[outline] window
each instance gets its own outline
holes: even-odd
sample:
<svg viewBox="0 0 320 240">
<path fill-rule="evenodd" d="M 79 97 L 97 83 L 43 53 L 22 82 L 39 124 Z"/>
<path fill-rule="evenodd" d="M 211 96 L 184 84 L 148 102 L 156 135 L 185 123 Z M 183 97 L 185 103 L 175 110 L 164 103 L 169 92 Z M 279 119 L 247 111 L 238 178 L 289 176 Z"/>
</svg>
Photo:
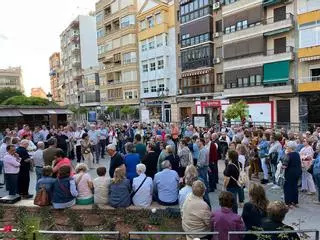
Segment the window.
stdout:
<svg viewBox="0 0 320 240">
<path fill-rule="evenodd" d="M 157 61 L 158 69 L 163 69 L 164 67 L 164 61 L 162 57 L 160 58 L 158 58 Z"/>
<path fill-rule="evenodd" d="M 97 38 L 100 38 L 104 36 L 104 32 L 102 27 L 101 29 L 98 29 L 97 32 Z"/>
<path fill-rule="evenodd" d="M 256 76 L 252 75 L 249 77 L 250 81 L 250 86 L 255 86 L 255 77 Z"/>
<path fill-rule="evenodd" d="M 154 19 L 152 15 L 151 17 L 148 17 L 147 19 L 149 29 L 150 28 L 154 26 Z"/>
<path fill-rule="evenodd" d="M 230 33 L 230 27 L 226 27 L 225 29 L 225 33 L 228 34 Z"/>
<path fill-rule="evenodd" d="M 156 25 L 157 24 L 161 24 L 162 22 L 162 17 L 161 13 L 159 13 L 155 14 Z"/>
<path fill-rule="evenodd" d="M 242 87 L 243 86 L 242 82 L 242 78 L 238 78 L 237 81 L 238 87 Z"/>
<path fill-rule="evenodd" d="M 236 30 L 236 29 L 235 25 L 231 25 L 233 26 L 230 26 L 230 32 L 235 32 Z"/>
<path fill-rule="evenodd" d="M 248 27 L 248 22 L 249 21 L 245 20 L 243 21 L 242 22 L 242 28 L 245 29 Z"/>
<path fill-rule="evenodd" d="M 146 25 L 146 20 L 142 20 L 141 22 L 140 20 L 140 30 L 145 30 L 147 26 Z"/>
<path fill-rule="evenodd" d="M 274 22 L 281 21 L 286 19 L 286 6 L 281 7 L 277 8 L 276 8 L 272 11 L 274 11 Z"/>
<path fill-rule="evenodd" d="M 144 63 L 146 62 L 145 60 L 142 64 L 143 73 L 144 72 L 148 72 L 148 63 Z"/>
<path fill-rule="evenodd" d="M 320 21 L 316 22 L 313 22 L 309 24 L 305 24 L 299 27 L 300 49 L 301 48 L 310 47 L 320 45 Z"/>
<path fill-rule="evenodd" d="M 151 92 L 157 92 L 157 90 L 156 86 L 151 86 Z"/>
<path fill-rule="evenodd" d="M 158 89 L 160 93 L 162 90 L 162 93 L 165 89 L 165 84 L 159 84 L 159 88 Z"/>
<path fill-rule="evenodd" d="M 132 99 L 133 98 L 133 94 L 132 91 L 127 91 L 129 92 L 125 92 L 125 99 Z"/>
<path fill-rule="evenodd" d="M 313 68 L 315 69 L 310 69 L 311 81 L 320 81 L 320 68 Z"/>
<path fill-rule="evenodd" d="M 124 53 L 123 56 L 123 60 L 124 64 L 127 64 L 136 62 L 136 52 L 131 52 L 127 53 Z"/>
<path fill-rule="evenodd" d="M 147 41 L 145 39 L 143 42 L 142 40 L 141 47 L 142 52 L 149 50 L 148 49 Z"/>
<path fill-rule="evenodd" d="M 112 42 L 113 48 L 114 49 L 121 47 L 121 42 L 120 38 L 116 38 L 118 39 L 114 39 Z"/>
<path fill-rule="evenodd" d="M 149 88 L 148 87 L 144 87 L 144 93 L 149 93 Z"/>
<path fill-rule="evenodd" d="M 154 38 L 151 38 L 147 41 L 149 41 L 149 49 L 154 49 L 155 47 L 155 45 Z"/>
<path fill-rule="evenodd" d="M 216 78 L 217 76 L 217 84 L 219 85 L 223 84 L 223 73 L 217 73 Z"/>
<path fill-rule="evenodd" d="M 242 21 L 238 22 L 237 23 L 237 30 L 241 30 L 242 28 Z"/>
<path fill-rule="evenodd" d="M 124 28 L 129 26 L 130 25 L 134 25 L 135 23 L 135 16 L 133 15 L 129 15 L 127 16 L 126 16 L 122 18 L 121 17 L 120 24 L 121 28 Z"/>
<path fill-rule="evenodd" d="M 155 62 L 151 62 L 150 65 L 150 71 L 155 71 L 156 67 L 156 63 Z"/>
<path fill-rule="evenodd" d="M 105 46 L 105 50 L 104 48 L 105 52 L 107 52 L 112 50 L 112 42 L 108 42 Z"/>
<path fill-rule="evenodd" d="M 275 39 L 274 40 L 274 54 L 277 54 L 286 52 L 286 37 L 281 38 Z"/>
<path fill-rule="evenodd" d="M 103 13 L 101 12 L 99 13 L 97 13 L 96 18 L 96 23 L 101 23 L 103 19 Z"/>
<path fill-rule="evenodd" d="M 261 75 L 255 75 L 256 79 L 256 83 L 257 87 L 259 85 L 261 85 Z"/>
<path fill-rule="evenodd" d="M 104 45 L 99 45 L 98 48 L 98 54 L 100 54 L 104 53 Z"/>
<path fill-rule="evenodd" d="M 247 87 L 249 82 L 247 81 L 249 81 L 247 77 L 243 78 L 243 87 Z"/>
<path fill-rule="evenodd" d="M 160 35 L 157 35 L 156 38 L 157 47 L 159 47 L 163 46 L 163 37 L 160 33 Z"/>
</svg>

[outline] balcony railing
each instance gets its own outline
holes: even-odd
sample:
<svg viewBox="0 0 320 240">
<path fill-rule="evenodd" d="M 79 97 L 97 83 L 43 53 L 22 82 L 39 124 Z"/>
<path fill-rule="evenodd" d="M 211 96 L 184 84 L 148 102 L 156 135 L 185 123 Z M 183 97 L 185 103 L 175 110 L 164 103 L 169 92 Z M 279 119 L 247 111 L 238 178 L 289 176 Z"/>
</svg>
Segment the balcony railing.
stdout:
<svg viewBox="0 0 320 240">
<path fill-rule="evenodd" d="M 283 19 L 275 17 L 264 19 L 258 22 L 249 24 L 245 27 L 242 26 L 241 29 L 236 29 L 235 31 L 231 32 L 226 32 L 226 27 L 224 30 L 223 40 L 224 42 L 233 41 L 240 41 L 241 39 L 245 39 L 249 37 L 252 37 L 260 35 L 267 35 L 268 33 L 272 33 L 273 31 L 277 31 L 281 29 L 286 29 L 290 30 L 293 26 L 294 22 L 292 13 L 287 13 L 285 18 Z"/>
<path fill-rule="evenodd" d="M 213 63 L 213 62 L 212 58 L 203 58 L 201 59 L 194 60 L 192 61 L 188 61 L 184 63 L 182 63 L 182 70 L 194 69 L 202 67 L 212 67 Z"/>
<path fill-rule="evenodd" d="M 212 84 L 208 84 L 210 85 L 198 85 L 183 87 L 181 88 L 182 92 L 183 95 L 192 94 L 198 94 L 214 92 L 214 85 Z"/>
<path fill-rule="evenodd" d="M 320 81 L 320 75 L 316 76 L 312 76 L 304 77 L 301 78 L 302 82 L 309 82 L 316 81 Z"/>
</svg>

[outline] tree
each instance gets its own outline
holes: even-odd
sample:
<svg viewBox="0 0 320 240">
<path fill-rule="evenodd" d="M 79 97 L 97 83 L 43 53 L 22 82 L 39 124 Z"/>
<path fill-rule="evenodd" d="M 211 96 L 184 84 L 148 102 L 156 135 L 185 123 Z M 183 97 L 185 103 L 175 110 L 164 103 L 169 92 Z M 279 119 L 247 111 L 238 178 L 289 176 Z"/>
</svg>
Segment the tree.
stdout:
<svg viewBox="0 0 320 240">
<path fill-rule="evenodd" d="M 240 119 L 240 120 L 246 117 L 248 109 L 248 104 L 242 100 L 241 100 L 237 102 L 228 107 L 226 113 L 225 111 L 224 117 L 231 120 L 231 119 L 235 120 L 236 119 Z"/>
<path fill-rule="evenodd" d="M 2 88 L 4 89 L 0 89 L 0 103 L 2 103 L 6 100 L 12 97 L 17 96 L 23 96 L 23 93 L 19 90 L 12 88 Z"/>
<path fill-rule="evenodd" d="M 128 117 L 128 116 L 132 116 L 135 112 L 135 108 L 134 108 L 130 106 L 126 105 L 127 106 L 123 106 L 120 110 L 120 113 Z"/>
<path fill-rule="evenodd" d="M 116 110 L 115 106 L 108 106 L 106 110 L 105 111 L 106 114 L 110 114 L 116 111 Z"/>
<path fill-rule="evenodd" d="M 58 105 L 54 102 L 51 102 L 47 99 L 45 99 L 37 97 L 27 97 L 23 95 L 19 96 L 14 96 L 7 99 L 3 102 L 2 101 L 2 105 L 16 105 L 35 106 L 46 106 L 53 105 L 51 106 L 56 106 Z"/>
</svg>

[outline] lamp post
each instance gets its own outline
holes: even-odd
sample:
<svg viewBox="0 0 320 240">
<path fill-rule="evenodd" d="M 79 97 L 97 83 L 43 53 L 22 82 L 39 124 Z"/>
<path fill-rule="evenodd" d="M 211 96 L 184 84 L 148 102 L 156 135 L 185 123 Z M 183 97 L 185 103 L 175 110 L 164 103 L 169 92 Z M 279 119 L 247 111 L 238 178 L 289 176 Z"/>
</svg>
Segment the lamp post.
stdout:
<svg viewBox="0 0 320 240">
<path fill-rule="evenodd" d="M 157 91 L 158 95 L 158 98 L 162 99 L 161 100 L 161 122 L 165 122 L 165 115 L 164 102 L 165 98 L 169 95 L 169 90 L 168 88 L 162 89 L 164 88 L 158 88 Z"/>
<path fill-rule="evenodd" d="M 49 102 L 52 102 L 52 96 L 53 96 L 49 91 L 47 95 L 46 95 L 48 99 Z"/>
</svg>

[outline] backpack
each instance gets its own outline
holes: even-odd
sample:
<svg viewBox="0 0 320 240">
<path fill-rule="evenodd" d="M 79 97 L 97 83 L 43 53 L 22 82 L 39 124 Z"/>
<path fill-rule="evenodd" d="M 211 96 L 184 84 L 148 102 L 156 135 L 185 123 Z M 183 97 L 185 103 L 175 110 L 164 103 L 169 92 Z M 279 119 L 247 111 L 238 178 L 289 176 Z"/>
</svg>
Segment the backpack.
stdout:
<svg viewBox="0 0 320 240">
<path fill-rule="evenodd" d="M 242 188 L 243 187 L 247 186 L 249 182 L 249 178 L 246 172 L 245 173 L 244 165 L 240 170 L 240 166 L 237 167 L 234 163 L 232 163 L 230 164 L 234 165 L 239 172 L 239 176 L 238 180 L 237 180 L 232 177 L 232 179 L 236 181 L 238 186 Z"/>
</svg>

